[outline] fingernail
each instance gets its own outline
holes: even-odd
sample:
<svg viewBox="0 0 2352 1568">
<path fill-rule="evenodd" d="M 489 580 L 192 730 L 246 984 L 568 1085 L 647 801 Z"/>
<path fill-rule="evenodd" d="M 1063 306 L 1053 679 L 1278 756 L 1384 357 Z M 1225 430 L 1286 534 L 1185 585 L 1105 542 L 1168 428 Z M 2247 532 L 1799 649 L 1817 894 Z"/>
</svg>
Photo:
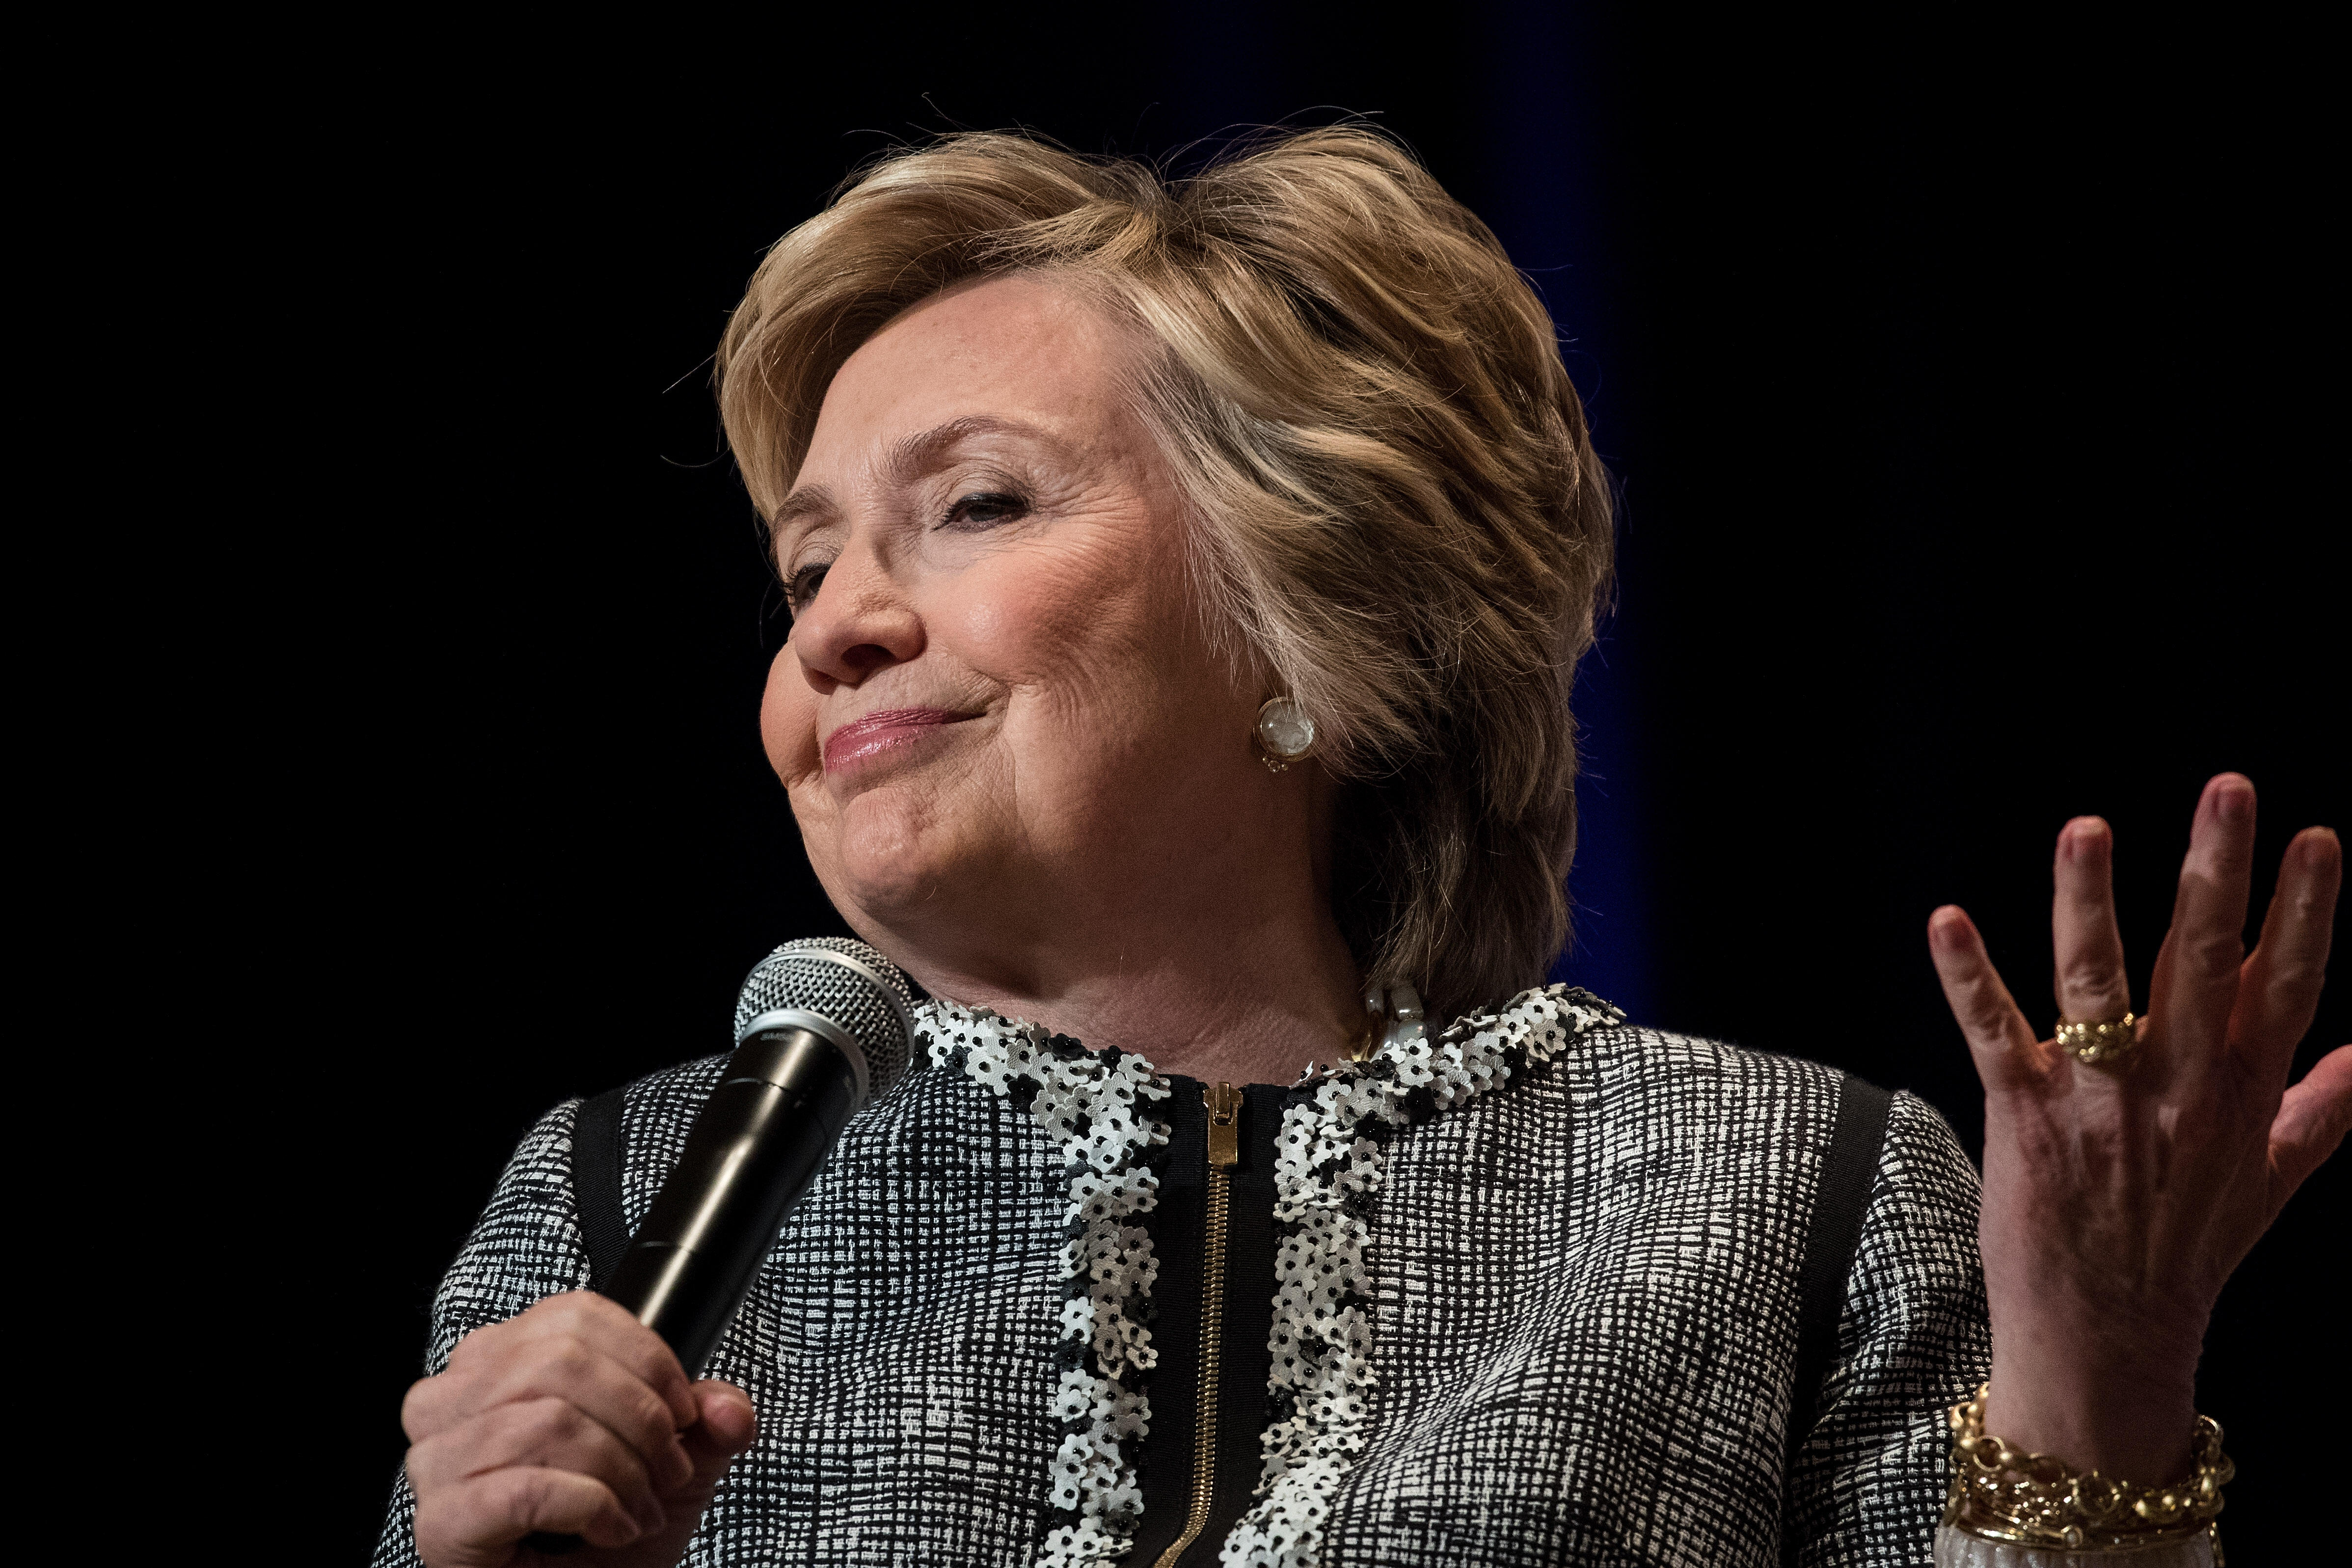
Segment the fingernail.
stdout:
<svg viewBox="0 0 2352 1568">
<path fill-rule="evenodd" d="M 2252 814 L 2252 799 L 2251 791 L 2234 784 L 2223 788 L 2220 793 L 2217 804 L 2220 816 L 2225 821 L 2235 825 L 2242 822 Z"/>
</svg>

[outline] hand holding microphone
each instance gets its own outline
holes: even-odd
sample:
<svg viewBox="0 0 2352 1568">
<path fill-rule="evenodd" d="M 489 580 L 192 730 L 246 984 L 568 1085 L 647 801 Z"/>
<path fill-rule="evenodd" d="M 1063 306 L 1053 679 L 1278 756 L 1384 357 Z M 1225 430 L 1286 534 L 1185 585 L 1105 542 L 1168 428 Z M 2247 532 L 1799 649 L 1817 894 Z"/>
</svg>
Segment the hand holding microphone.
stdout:
<svg viewBox="0 0 2352 1568">
<path fill-rule="evenodd" d="M 731 1459 L 751 1443 L 755 1426 L 749 1398 L 724 1382 L 691 1383 L 731 1322 L 789 1213 L 854 1112 L 904 1074 L 911 1044 L 911 994 L 903 975 L 874 949 L 834 938 L 780 946 L 747 980 L 737 1010 L 737 1048 L 689 1132 L 684 1150 L 602 1294 L 576 1291 L 548 1298 L 514 1318 L 467 1336 L 442 1373 L 415 1384 L 404 1406 L 419 1554 L 433 1568 L 506 1568 L 559 1556 L 581 1564 L 675 1564 Z"/>
<path fill-rule="evenodd" d="M 550 1297 L 511 1320 L 485 1327 L 459 1342 L 445 1373 L 413 1385 L 402 1418 L 413 1445 L 404 1462 L 418 1500 L 414 1531 L 418 1554 L 430 1568 L 509 1568 L 558 1558 L 599 1568 L 674 1568 L 727 1468 L 755 1435 L 750 1398 L 723 1381 L 689 1384 L 670 1348 L 617 1303 L 584 1289 Z"/>
</svg>

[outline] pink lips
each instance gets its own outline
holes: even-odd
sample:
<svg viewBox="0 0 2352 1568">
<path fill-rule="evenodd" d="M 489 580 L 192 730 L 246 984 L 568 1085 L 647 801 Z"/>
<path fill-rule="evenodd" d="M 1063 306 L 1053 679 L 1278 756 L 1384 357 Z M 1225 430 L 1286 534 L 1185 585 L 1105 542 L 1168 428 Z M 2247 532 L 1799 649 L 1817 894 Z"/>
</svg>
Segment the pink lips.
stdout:
<svg viewBox="0 0 2352 1568">
<path fill-rule="evenodd" d="M 843 724 L 824 740 L 823 752 L 826 773 L 838 773 L 871 760 L 894 748 L 907 745 L 931 734 L 940 727 L 969 717 L 935 709 L 911 709 L 877 711 Z"/>
</svg>

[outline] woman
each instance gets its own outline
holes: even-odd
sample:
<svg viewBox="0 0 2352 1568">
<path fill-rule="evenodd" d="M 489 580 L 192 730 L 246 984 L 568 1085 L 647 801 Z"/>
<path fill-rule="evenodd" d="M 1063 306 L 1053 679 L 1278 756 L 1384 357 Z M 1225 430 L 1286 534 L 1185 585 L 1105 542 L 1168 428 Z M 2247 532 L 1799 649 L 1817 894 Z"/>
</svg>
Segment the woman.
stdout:
<svg viewBox="0 0 2352 1568">
<path fill-rule="evenodd" d="M 577 1104 L 556 1108 L 527 1139 L 437 1298 L 428 1371 L 404 1410 L 413 1444 L 379 1563 L 527 1563 L 533 1531 L 578 1532 L 602 1563 L 1043 1563 L 2026 1562 L 2024 1542 L 2081 1542 L 2147 1567 L 2210 1562 L 2208 1525 L 2227 1466 L 2194 1415 L 2193 1366 L 2226 1276 L 2352 1119 L 2352 1049 L 2282 1091 L 2323 972 L 2341 855 L 2322 828 L 2290 845 L 2259 948 L 2242 955 L 2254 796 L 2234 774 L 2207 787 L 2145 1021 L 2130 1018 L 2103 823 L 2069 823 L 2054 862 L 2062 1041 L 2036 1041 L 1957 908 L 1936 912 L 1928 943 L 1988 1089 L 1984 1190 L 1937 1114 L 1907 1094 L 1882 1107 L 1825 1068 L 1644 1029 L 1591 995 L 1539 984 L 1567 931 L 1560 883 L 1575 836 L 1570 682 L 1610 572 L 1608 492 L 1542 308 L 1486 230 L 1391 143 L 1346 129 L 1273 140 L 1181 185 L 1004 136 L 958 136 L 877 165 L 764 262 L 721 347 L 721 408 L 795 616 L 761 718 L 817 874 L 851 925 L 925 988 L 917 1068 L 851 1125 L 700 1384 L 623 1310 L 590 1293 L 568 1158 Z M 632 1085 L 621 1111 L 625 1219 L 640 1220 L 718 1067 L 714 1058 Z M 1829 1232 L 1839 1152 L 1870 1125 L 1849 1259 Z M 1827 1280 L 1820 1369 L 1808 1358 L 1805 1303 Z M 2094 1468 L 2143 1492 L 2064 1485 Z"/>
</svg>

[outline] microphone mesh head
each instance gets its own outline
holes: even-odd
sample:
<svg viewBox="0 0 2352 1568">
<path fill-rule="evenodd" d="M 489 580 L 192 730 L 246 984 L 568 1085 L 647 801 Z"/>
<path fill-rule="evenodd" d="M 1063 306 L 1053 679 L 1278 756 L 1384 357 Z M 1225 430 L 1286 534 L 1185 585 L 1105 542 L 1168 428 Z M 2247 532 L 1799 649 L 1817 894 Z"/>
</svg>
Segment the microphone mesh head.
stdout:
<svg viewBox="0 0 2352 1568">
<path fill-rule="evenodd" d="M 754 968 L 741 988 L 735 1015 L 735 1033 L 740 1045 L 746 1026 L 760 1015 L 778 1009 L 799 1008 L 834 1021 L 857 1041 L 866 1055 L 869 1099 L 879 1099 L 905 1073 L 911 1048 L 913 995 L 905 975 L 881 953 L 865 943 L 839 938 L 809 938 L 783 943 Z M 871 972 L 870 977 L 843 958 Z"/>
</svg>

